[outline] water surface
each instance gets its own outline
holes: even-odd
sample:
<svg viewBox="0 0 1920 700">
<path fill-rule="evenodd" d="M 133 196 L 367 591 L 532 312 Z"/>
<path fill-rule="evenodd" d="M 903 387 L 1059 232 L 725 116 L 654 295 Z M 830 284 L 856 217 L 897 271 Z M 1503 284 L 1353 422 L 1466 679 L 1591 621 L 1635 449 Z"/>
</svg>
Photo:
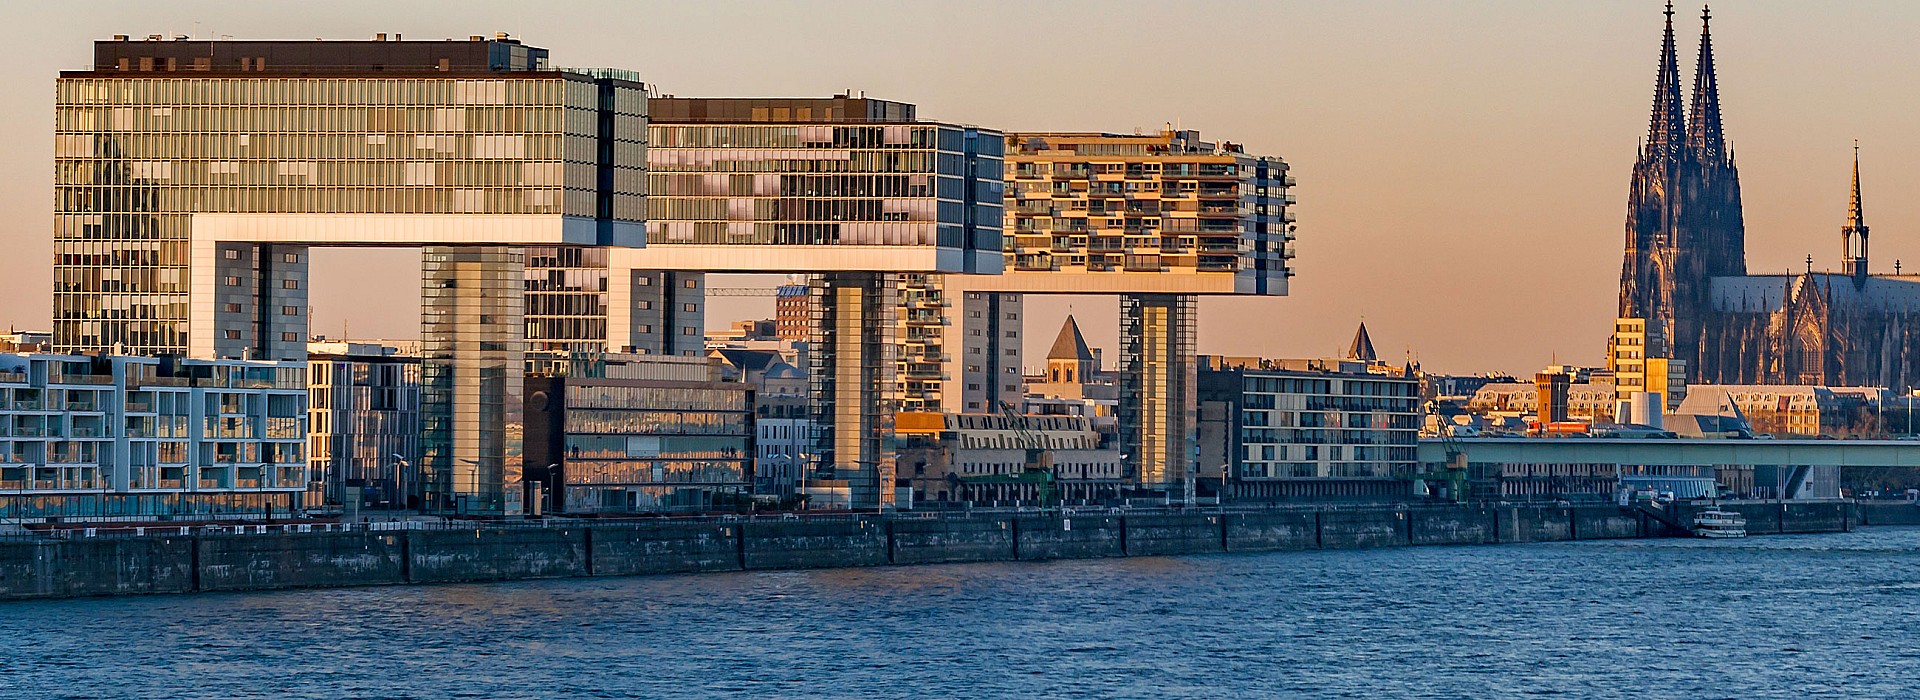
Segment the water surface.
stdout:
<svg viewBox="0 0 1920 700">
<path fill-rule="evenodd" d="M 1852 533 L 1722 540 L 1646 540 L 987 564 L 94 599 L 0 604 L 0 697 L 52 698 L 829 697 L 1513 697 L 1914 697 L 1920 691 L 1920 529 L 1874 529 Z"/>
</svg>

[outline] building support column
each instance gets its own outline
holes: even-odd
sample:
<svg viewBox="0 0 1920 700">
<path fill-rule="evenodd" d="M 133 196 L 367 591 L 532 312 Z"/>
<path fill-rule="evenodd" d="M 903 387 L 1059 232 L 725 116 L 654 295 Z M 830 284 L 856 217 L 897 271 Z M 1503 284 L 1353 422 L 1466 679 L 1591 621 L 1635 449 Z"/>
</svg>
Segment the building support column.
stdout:
<svg viewBox="0 0 1920 700">
<path fill-rule="evenodd" d="M 507 512 L 507 495 L 518 490 L 523 384 L 525 373 L 523 249 L 499 246 L 433 247 L 422 249 L 422 398 L 423 464 L 429 508 L 450 508 L 458 512 L 497 514 Z"/>
<path fill-rule="evenodd" d="M 1196 408 L 1196 341 L 1197 299 L 1191 295 L 1159 294 L 1127 294 L 1121 296 L 1121 349 L 1117 414 L 1124 463 L 1132 487 L 1142 492 L 1163 493 L 1173 502 L 1190 501 L 1198 449 Z"/>
<path fill-rule="evenodd" d="M 891 432 L 897 401 L 897 370 L 895 356 L 896 290 L 898 279 L 894 273 L 862 272 L 840 272 L 814 275 L 809 282 L 812 299 L 810 364 L 811 411 L 816 433 L 810 483 L 820 487 L 845 485 L 852 508 L 885 508 L 893 505 L 895 477 Z"/>
</svg>

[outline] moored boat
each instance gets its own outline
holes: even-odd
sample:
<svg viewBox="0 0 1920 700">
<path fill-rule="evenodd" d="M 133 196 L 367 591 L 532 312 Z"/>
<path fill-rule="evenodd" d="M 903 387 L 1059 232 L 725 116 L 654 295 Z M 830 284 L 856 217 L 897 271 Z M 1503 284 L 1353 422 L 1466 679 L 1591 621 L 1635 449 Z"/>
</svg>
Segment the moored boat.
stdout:
<svg viewBox="0 0 1920 700">
<path fill-rule="evenodd" d="M 1706 538 L 1737 538 L 1747 536 L 1745 519 L 1740 513 L 1718 510 L 1701 511 L 1693 520 L 1693 531 L 1696 536 Z"/>
</svg>

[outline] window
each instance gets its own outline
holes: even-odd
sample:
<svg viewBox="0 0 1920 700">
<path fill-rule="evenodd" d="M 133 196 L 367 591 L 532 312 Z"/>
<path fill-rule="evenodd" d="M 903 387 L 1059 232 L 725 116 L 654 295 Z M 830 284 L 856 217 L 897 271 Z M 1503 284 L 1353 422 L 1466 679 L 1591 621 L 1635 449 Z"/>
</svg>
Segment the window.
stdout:
<svg viewBox="0 0 1920 700">
<path fill-rule="evenodd" d="M 695 327 L 683 327 L 683 335 L 689 336 L 693 336 L 697 334 Z"/>
<path fill-rule="evenodd" d="M 683 311 L 688 312 L 696 312 L 698 308 L 697 304 L 693 303 L 683 303 Z"/>
<path fill-rule="evenodd" d="M 294 332 L 281 332 L 281 340 L 285 342 L 298 342 L 300 338 L 298 333 Z"/>
<path fill-rule="evenodd" d="M 285 289 L 299 289 L 299 284 L 298 280 L 292 279 L 283 279 L 281 286 Z"/>
<path fill-rule="evenodd" d="M 239 251 L 235 249 L 226 249 L 222 251 L 223 253 L 223 257 L 228 260 L 239 260 Z"/>
<path fill-rule="evenodd" d="M 223 332 L 225 338 L 231 340 L 236 340 L 240 339 L 240 331 L 236 330 L 227 330 Z"/>
<path fill-rule="evenodd" d="M 290 305 L 286 305 L 281 307 L 281 313 L 286 316 L 297 316 L 301 315 L 299 307 Z"/>
<path fill-rule="evenodd" d="M 240 279 L 236 276 L 228 276 L 224 278 L 224 284 L 227 286 L 240 286 Z"/>
<path fill-rule="evenodd" d="M 240 313 L 242 310 L 242 305 L 238 303 L 228 303 L 223 306 L 226 313 Z"/>
<path fill-rule="evenodd" d="M 693 279 L 687 279 L 683 281 L 683 287 L 691 289 L 697 288 L 698 284 L 697 280 Z"/>
<path fill-rule="evenodd" d="M 298 263 L 298 255 L 294 253 L 287 253 L 283 255 L 283 261 L 287 263 Z"/>
</svg>

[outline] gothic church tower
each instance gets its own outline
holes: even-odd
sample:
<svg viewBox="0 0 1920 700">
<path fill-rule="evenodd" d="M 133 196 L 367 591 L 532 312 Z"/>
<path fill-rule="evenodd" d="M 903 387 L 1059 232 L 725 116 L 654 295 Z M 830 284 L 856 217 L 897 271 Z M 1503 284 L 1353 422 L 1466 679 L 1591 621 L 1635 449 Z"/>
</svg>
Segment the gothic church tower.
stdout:
<svg viewBox="0 0 1920 700">
<path fill-rule="evenodd" d="M 1686 361 L 1690 370 L 1699 366 L 1702 317 L 1708 313 L 1710 277 L 1745 275 L 1744 232 L 1737 168 L 1723 133 L 1708 23 L 1711 15 L 1705 11 L 1690 114 L 1684 114 L 1673 29 L 1673 10 L 1669 2 L 1649 131 L 1633 170 L 1625 230 L 1625 251 L 1621 284 L 1620 316 L 1646 319 L 1650 329 L 1661 329 L 1669 347 L 1647 349 L 1649 356 L 1664 356 Z"/>
</svg>

